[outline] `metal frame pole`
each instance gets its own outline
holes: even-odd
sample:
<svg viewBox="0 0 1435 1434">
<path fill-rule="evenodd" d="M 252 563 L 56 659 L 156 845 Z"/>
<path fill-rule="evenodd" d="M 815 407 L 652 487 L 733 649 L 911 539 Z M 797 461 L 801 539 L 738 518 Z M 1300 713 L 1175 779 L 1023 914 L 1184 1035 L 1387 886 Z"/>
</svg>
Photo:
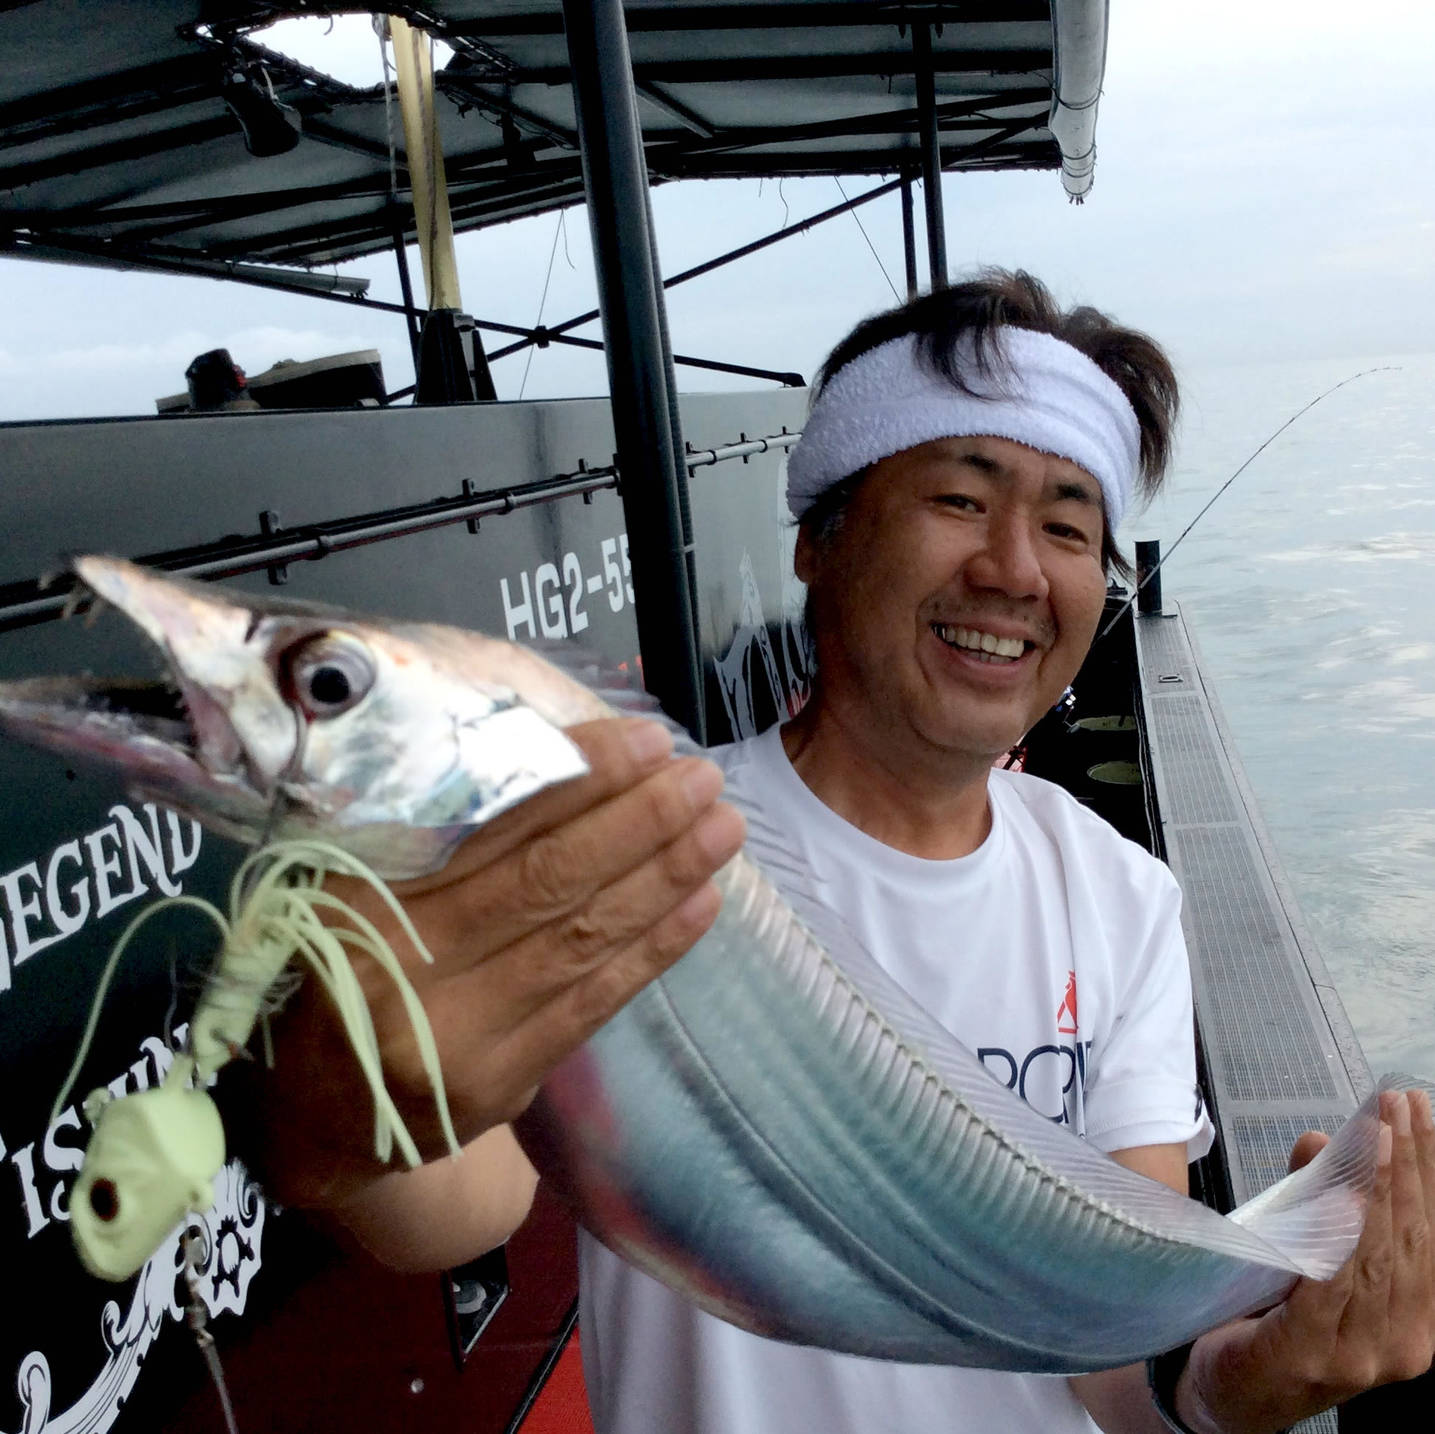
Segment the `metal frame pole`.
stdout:
<svg viewBox="0 0 1435 1434">
<path fill-rule="evenodd" d="M 607 358 L 616 447 L 637 602 L 637 622 L 646 684 L 667 711 L 700 740 L 704 731 L 700 661 L 689 581 L 690 538 L 684 531 L 687 473 L 675 440 L 669 394 L 670 354 L 665 352 L 658 286 L 648 222 L 647 173 L 639 126 L 627 35 L 620 0 L 564 0 L 563 8 Z"/>
<path fill-rule="evenodd" d="M 914 20 L 912 26 L 912 41 L 915 65 L 915 81 L 920 133 L 928 246 L 932 290 L 947 286 L 946 242 L 941 185 L 941 157 L 935 103 L 935 87 L 930 25 L 926 21 Z"/>
<path fill-rule="evenodd" d="M 661 281 L 664 291 L 711 272 L 795 235 L 807 232 L 815 226 L 850 212 L 897 189 L 902 181 L 894 179 L 841 204 L 820 212 L 681 272 Z M 549 341 L 557 341 L 559 336 L 599 317 L 599 310 L 593 309 L 551 326 L 545 326 L 544 335 Z M 523 340 L 496 350 L 488 355 L 490 363 L 526 348 L 535 339 L 529 330 Z M 510 327 L 499 331 L 521 333 L 526 331 Z M 674 363 L 686 362 L 681 356 L 674 355 Z"/>
<path fill-rule="evenodd" d="M 908 301 L 915 299 L 919 292 L 917 266 L 912 181 L 911 173 L 904 171 L 901 178 L 901 203 L 907 294 Z"/>
<path fill-rule="evenodd" d="M 416 382 L 420 365 L 421 339 L 406 250 L 406 242 L 401 207 L 398 201 L 392 195 L 387 205 L 402 298 L 406 312 L 405 322 L 410 344 L 414 373 Z"/>
<path fill-rule="evenodd" d="M 691 613 L 696 617 L 699 609 L 695 551 L 687 478 L 691 475 L 686 463 L 687 447 L 683 435 L 679 408 L 677 383 L 667 317 L 666 301 L 649 188 L 645 184 L 646 219 L 653 277 L 660 349 L 663 357 L 669 421 L 674 455 L 683 457 L 682 480 L 677 484 L 680 526 L 685 554 Z M 699 740 L 706 740 L 705 713 L 702 709 L 700 686 L 699 691 Z"/>
</svg>

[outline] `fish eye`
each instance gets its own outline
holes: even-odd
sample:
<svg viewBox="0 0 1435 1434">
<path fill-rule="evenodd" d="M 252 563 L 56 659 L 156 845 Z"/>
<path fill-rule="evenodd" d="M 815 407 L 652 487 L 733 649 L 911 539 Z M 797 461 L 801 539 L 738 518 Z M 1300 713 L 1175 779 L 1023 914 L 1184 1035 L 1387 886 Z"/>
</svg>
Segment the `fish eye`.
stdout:
<svg viewBox="0 0 1435 1434">
<path fill-rule="evenodd" d="M 332 632 L 308 639 L 286 654 L 283 663 L 290 695 L 308 716 L 318 718 L 332 717 L 350 709 L 363 699 L 372 688 L 377 673 L 367 647 L 351 634 Z"/>
<path fill-rule="evenodd" d="M 107 1179 L 97 1179 L 91 1185 L 88 1196 L 91 1209 L 97 1219 L 105 1223 L 113 1222 L 119 1212 L 118 1192 L 113 1182 Z"/>
</svg>

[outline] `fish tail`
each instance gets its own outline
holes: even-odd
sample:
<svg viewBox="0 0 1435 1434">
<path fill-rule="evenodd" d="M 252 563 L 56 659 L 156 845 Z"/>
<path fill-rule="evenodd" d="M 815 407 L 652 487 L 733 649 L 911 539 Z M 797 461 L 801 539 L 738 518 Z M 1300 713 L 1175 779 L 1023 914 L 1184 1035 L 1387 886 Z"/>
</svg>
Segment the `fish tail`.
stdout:
<svg viewBox="0 0 1435 1434">
<path fill-rule="evenodd" d="M 1435 1100 L 1435 1088 L 1429 1083 L 1404 1075 L 1388 1075 L 1313 1160 L 1234 1211 L 1230 1218 L 1275 1247 L 1309 1278 L 1328 1279 L 1345 1263 L 1355 1248 L 1364 1225 L 1366 1209 L 1375 1181 L 1380 1132 L 1379 1099 L 1383 1092 L 1423 1090 Z"/>
</svg>

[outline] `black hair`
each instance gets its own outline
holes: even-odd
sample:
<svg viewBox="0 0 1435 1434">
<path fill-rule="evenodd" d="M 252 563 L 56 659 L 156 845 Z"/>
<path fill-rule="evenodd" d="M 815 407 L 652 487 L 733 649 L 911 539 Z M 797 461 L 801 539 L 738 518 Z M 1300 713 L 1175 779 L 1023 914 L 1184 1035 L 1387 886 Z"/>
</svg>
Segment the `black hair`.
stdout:
<svg viewBox="0 0 1435 1434">
<path fill-rule="evenodd" d="M 1005 365 L 997 331 L 1004 326 L 1024 328 L 1057 337 L 1088 357 L 1121 389 L 1136 415 L 1139 433 L 1138 495 L 1147 500 L 1159 490 L 1170 460 L 1180 397 L 1173 367 L 1161 347 L 1145 333 L 1122 326 L 1090 305 L 1063 311 L 1044 284 L 1027 272 L 992 269 L 982 270 L 971 279 L 934 292 L 863 321 L 832 352 L 822 367 L 813 395 L 818 396 L 837 373 L 855 359 L 893 339 L 914 334 L 920 360 L 964 392 L 973 392 L 962 370 L 964 356 L 975 351 L 977 371 L 987 379 L 998 377 Z M 832 535 L 864 474 L 853 474 L 820 496 L 800 521 L 819 544 Z M 1116 546 L 1108 524 L 1103 536 L 1102 561 L 1106 569 L 1131 578 L 1131 567 Z"/>
</svg>

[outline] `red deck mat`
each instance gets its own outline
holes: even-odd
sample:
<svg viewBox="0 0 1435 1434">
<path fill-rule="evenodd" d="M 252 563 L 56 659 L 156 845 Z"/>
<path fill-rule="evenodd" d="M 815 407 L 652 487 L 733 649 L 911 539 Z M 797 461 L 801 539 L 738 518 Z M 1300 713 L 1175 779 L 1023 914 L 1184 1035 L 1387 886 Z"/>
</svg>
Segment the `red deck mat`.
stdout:
<svg viewBox="0 0 1435 1434">
<path fill-rule="evenodd" d="M 522 1434 L 594 1434 L 583 1379 L 578 1332 L 576 1328 L 522 1427 Z"/>
</svg>

